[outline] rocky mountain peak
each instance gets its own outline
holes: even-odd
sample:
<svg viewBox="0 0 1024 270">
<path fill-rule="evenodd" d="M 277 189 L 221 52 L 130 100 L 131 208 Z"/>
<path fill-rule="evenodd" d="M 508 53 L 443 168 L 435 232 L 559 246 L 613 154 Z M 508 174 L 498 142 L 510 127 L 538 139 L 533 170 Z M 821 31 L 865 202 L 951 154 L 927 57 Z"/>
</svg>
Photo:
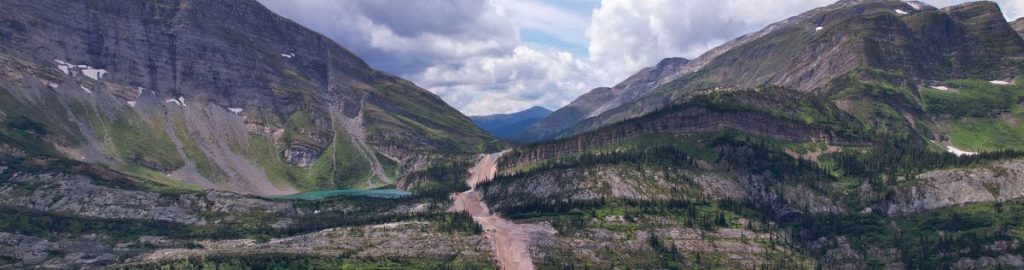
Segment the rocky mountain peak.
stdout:
<svg viewBox="0 0 1024 270">
<path fill-rule="evenodd" d="M 689 62 L 689 60 L 685 58 L 677 57 L 674 57 L 670 58 L 666 58 L 660 61 L 656 66 L 656 68 L 660 69 L 679 66 L 684 65 Z"/>
<path fill-rule="evenodd" d="M 532 115 L 550 113 L 552 111 L 548 109 L 540 106 L 534 106 L 530 108 L 523 111 L 521 112 L 526 113 L 527 113 Z"/>
<path fill-rule="evenodd" d="M 493 135 L 503 139 L 513 139 L 527 127 L 541 119 L 551 114 L 552 111 L 540 106 L 535 106 L 525 110 L 513 113 L 481 116 L 471 116 L 470 119 L 476 124 Z"/>
<path fill-rule="evenodd" d="M 1017 33 L 1023 37 L 1024 37 L 1024 17 L 1022 17 L 1011 23 L 1011 27 L 1013 27 Z"/>
</svg>

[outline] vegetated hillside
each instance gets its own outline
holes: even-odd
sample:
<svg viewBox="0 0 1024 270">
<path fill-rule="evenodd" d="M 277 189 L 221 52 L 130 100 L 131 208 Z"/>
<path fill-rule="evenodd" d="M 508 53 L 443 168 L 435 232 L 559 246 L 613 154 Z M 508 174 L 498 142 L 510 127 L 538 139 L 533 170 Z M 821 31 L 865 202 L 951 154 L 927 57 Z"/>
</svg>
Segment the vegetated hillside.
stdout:
<svg viewBox="0 0 1024 270">
<path fill-rule="evenodd" d="M 462 181 L 466 167 L 448 170 L 444 166 L 425 170 L 460 177 L 452 181 L 463 186 L 435 184 L 419 187 L 414 195 L 395 199 L 381 199 L 358 197 L 337 197 L 315 201 L 270 199 L 219 191 L 195 191 L 177 181 L 159 182 L 143 180 L 94 164 L 37 156 L 25 156 L 23 152 L 4 148 L 0 155 L 5 160 L 0 167 L 0 256 L 0 268 L 117 269 L 150 269 L 156 267 L 194 268 L 199 267 L 238 268 L 330 268 L 342 266 L 352 268 L 461 268 L 484 269 L 493 268 L 494 262 L 481 230 L 468 215 L 450 212 L 449 193 L 468 189 Z"/>
<path fill-rule="evenodd" d="M 536 106 L 519 112 L 508 114 L 500 114 L 485 116 L 471 116 L 470 119 L 478 126 L 496 137 L 504 139 L 513 139 L 526 128 L 552 113 L 552 111 L 542 107 Z"/>
<path fill-rule="evenodd" d="M 0 252 L 0 267 L 99 268 L 419 268 L 494 269 L 493 247 L 470 215 L 454 212 L 450 194 L 467 190 L 468 169 L 490 140 L 480 129 L 444 129 L 471 123 L 456 113 L 429 122 L 424 111 L 400 113 L 437 98 L 393 77 L 371 71 L 347 56 L 327 41 L 298 43 L 298 49 L 262 47 L 262 40 L 284 35 L 290 40 L 309 41 L 264 24 L 243 24 L 260 31 L 234 33 L 252 50 L 231 50 L 194 40 L 193 31 L 239 27 L 251 17 L 280 21 L 251 1 L 195 2 L 13 1 L 2 11 L 3 46 L 0 55 Z M 774 55 L 775 45 L 756 45 L 805 18 L 798 16 L 758 34 L 744 37 L 680 67 L 682 74 L 710 70 L 738 76 L 736 86 L 687 87 L 698 75 L 681 75 L 638 99 L 671 92 L 660 105 L 636 112 L 636 116 L 558 139 L 519 147 L 500 154 L 497 177 L 476 187 L 491 210 L 523 224 L 542 224 L 557 232 L 539 237 L 523 236 L 534 264 L 542 268 L 721 269 L 872 269 L 1023 268 L 1024 156 L 1021 149 L 1024 88 L 1014 54 L 975 68 L 967 63 L 984 57 L 1001 38 L 970 40 L 987 44 L 950 54 L 955 60 L 931 66 L 885 60 L 902 52 L 891 47 L 878 48 L 879 63 L 897 63 L 898 67 L 859 65 L 827 81 L 821 89 L 743 80 L 744 65 L 721 62 L 737 49 Z M 352 186 L 333 181 L 358 171 L 377 179 L 388 178 L 415 195 L 394 199 L 340 197 L 314 201 L 271 199 L 212 190 L 178 180 L 183 176 L 220 175 L 210 164 L 216 164 L 227 180 L 247 172 L 262 172 L 274 188 Z M 817 11 L 847 11 L 857 15 L 840 21 L 854 25 L 878 19 L 898 26 L 922 14 L 951 20 L 946 37 L 958 37 L 968 25 L 999 32 L 1007 24 L 974 24 L 991 21 L 991 4 L 970 4 L 941 11 L 920 4 L 874 1 L 845 1 Z M 225 70 L 209 67 L 201 59 L 249 59 Z M 214 24 L 194 23 L 198 15 L 219 10 Z M 902 35 L 868 31 L 874 44 Z M 253 190 L 253 183 L 230 180 L 225 189 Z M 406 91 L 424 94 L 412 104 L 398 104 Z M 45 12 L 67 9 L 79 12 L 58 17 Z M 71 41 L 50 42 L 51 29 Z M 310 155 L 323 140 L 330 141 L 315 159 Z M 145 50 L 128 49 L 133 42 L 146 42 Z M 351 93 L 362 93 L 358 103 L 349 99 Z M 261 54 L 236 58 L 219 55 Z"/>
<path fill-rule="evenodd" d="M 478 187 L 492 209 L 521 222 L 551 223 L 558 235 L 532 241 L 539 265 L 615 266 L 625 268 L 826 268 L 858 269 L 897 268 L 919 269 L 1020 267 L 1022 237 L 1016 232 L 1024 227 L 1015 211 L 1024 208 L 1024 152 L 1003 150 L 962 156 L 926 138 L 876 128 L 869 121 L 843 110 L 826 97 L 776 86 L 747 89 L 727 89 L 696 92 L 663 110 L 576 136 L 521 147 L 505 154 L 499 163 L 499 177 Z"/>
<path fill-rule="evenodd" d="M 633 102 L 586 120 L 559 138 L 513 149 L 501 158 L 498 178 L 478 187 L 492 209 L 520 222 L 551 223 L 558 235 L 532 241 L 539 265 L 611 266 L 626 268 L 740 268 L 929 269 L 1020 268 L 1022 264 L 1019 214 L 1007 212 L 1024 208 L 1024 125 L 1024 86 L 1021 82 L 1022 40 L 1006 23 L 992 2 L 970 3 L 939 10 L 918 2 L 874 1 L 843 1 L 773 25 L 763 31 L 740 38 L 693 61 L 675 79 Z"/>
<path fill-rule="evenodd" d="M 434 95 L 404 80 L 374 70 L 329 39 L 271 13 L 254 1 L 27 1 L 5 1 L 0 10 L 0 254 L 0 268 L 127 269 L 216 267 L 221 268 L 437 268 L 486 269 L 495 267 L 488 245 L 470 216 L 451 212 L 450 194 L 468 189 L 463 181 L 475 153 L 487 150 L 496 141 Z M 398 199 L 339 197 L 313 201 L 274 199 L 243 194 L 276 195 L 306 190 L 377 186 L 391 184 L 414 193 Z"/>
<path fill-rule="evenodd" d="M 1005 20 L 998 6 L 991 2 L 974 2 L 941 9 L 919 2 L 874 0 L 870 1 L 844 1 L 808 12 L 771 25 L 760 31 L 746 35 L 713 50 L 681 67 L 655 88 L 632 102 L 616 104 L 602 114 L 585 117 L 571 128 L 541 138 L 551 138 L 585 132 L 661 109 L 691 92 L 707 89 L 775 85 L 806 92 L 828 95 L 844 90 L 849 79 L 871 81 L 864 71 L 880 71 L 889 75 L 892 84 L 913 89 L 931 86 L 953 79 L 969 79 L 1009 81 L 1019 75 L 1024 57 L 1024 42 Z"/>
<path fill-rule="evenodd" d="M 60 156 L 105 166 L 149 180 L 178 181 L 201 187 L 255 194 L 285 194 L 305 190 L 388 185 L 438 155 L 484 152 L 497 141 L 436 96 L 400 78 L 374 70 L 356 56 L 324 36 L 274 14 L 255 1 L 192 1 L 188 0 L 98 1 L 6 1 L 0 15 L 0 140 L 6 148 L 19 148 L 32 154 Z"/>
</svg>

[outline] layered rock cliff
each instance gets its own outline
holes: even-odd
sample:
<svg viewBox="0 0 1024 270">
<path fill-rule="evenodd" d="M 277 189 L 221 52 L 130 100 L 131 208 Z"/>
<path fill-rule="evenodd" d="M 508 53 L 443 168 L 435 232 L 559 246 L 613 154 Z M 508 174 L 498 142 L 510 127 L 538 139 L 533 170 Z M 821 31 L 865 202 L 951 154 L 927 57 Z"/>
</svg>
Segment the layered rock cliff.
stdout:
<svg viewBox="0 0 1024 270">
<path fill-rule="evenodd" d="M 167 1 L 13 1 L 4 3 L 0 27 L 0 61 L 2 106 L 6 124 L 13 119 L 38 126 L 44 142 L 65 157 L 139 171 L 149 171 L 208 188 L 259 194 L 286 194 L 299 190 L 383 185 L 395 181 L 401 163 L 422 154 L 481 152 L 495 140 L 433 94 L 405 80 L 373 69 L 359 58 L 326 37 L 271 12 L 255 1 Z"/>
</svg>

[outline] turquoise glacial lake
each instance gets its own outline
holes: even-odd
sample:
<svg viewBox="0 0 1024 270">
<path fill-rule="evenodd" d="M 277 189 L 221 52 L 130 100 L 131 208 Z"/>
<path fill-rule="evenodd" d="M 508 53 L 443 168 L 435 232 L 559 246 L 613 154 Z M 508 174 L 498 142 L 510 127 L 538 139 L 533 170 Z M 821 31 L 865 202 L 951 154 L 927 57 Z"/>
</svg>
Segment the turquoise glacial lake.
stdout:
<svg viewBox="0 0 1024 270">
<path fill-rule="evenodd" d="M 412 195 L 412 193 L 405 191 L 393 189 L 342 189 L 340 190 L 329 190 L 313 191 L 290 195 L 270 197 L 276 199 L 288 199 L 313 200 L 318 200 L 333 197 L 343 196 L 350 197 L 365 197 L 391 199 L 399 198 Z"/>
</svg>

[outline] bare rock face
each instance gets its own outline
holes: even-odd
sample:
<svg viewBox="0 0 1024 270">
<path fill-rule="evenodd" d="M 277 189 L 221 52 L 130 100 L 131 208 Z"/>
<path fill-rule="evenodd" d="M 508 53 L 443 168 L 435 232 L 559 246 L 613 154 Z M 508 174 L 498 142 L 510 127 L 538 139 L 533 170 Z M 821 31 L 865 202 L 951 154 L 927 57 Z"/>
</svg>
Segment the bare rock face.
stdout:
<svg viewBox="0 0 1024 270">
<path fill-rule="evenodd" d="M 1023 38 L 1024 38 L 1024 18 L 1020 18 L 1015 21 L 1011 23 L 1011 27 L 1013 27 L 1018 34 Z"/>
<path fill-rule="evenodd" d="M 45 174 L 43 175 L 18 175 L 9 180 L 0 191 L 4 195 L 0 204 L 40 211 L 62 213 L 88 217 L 112 219 L 137 219 L 167 221 L 192 225 L 206 224 L 206 220 L 179 205 L 176 199 L 161 196 L 160 194 L 151 192 L 121 190 L 99 186 L 91 185 L 86 177 L 70 175 Z M 43 185 L 33 190 L 22 190 L 23 186 Z"/>
<path fill-rule="evenodd" d="M 712 198 L 733 199 L 740 199 L 744 197 L 741 193 L 741 188 L 731 179 L 712 174 L 698 175 L 692 172 L 673 170 L 662 172 L 647 172 L 635 170 L 630 166 L 614 166 L 610 165 L 597 168 L 577 168 L 561 170 L 553 170 L 532 174 L 528 177 L 505 182 L 496 181 L 479 188 L 485 198 L 503 198 L 490 201 L 493 209 L 503 209 L 516 206 L 525 201 L 563 200 L 568 201 L 589 201 L 603 199 L 624 199 L 642 201 L 663 201 L 673 199 L 684 199 L 688 195 L 675 193 L 670 191 L 706 187 L 704 195 Z"/>
<path fill-rule="evenodd" d="M 994 258 L 992 257 L 983 257 L 975 259 L 971 258 L 964 258 L 959 260 L 953 265 L 952 269 L 987 269 L 1010 268 L 1024 268 L 1024 256 L 1018 255 L 1005 254 Z"/>
<path fill-rule="evenodd" d="M 631 269 L 641 269 L 658 268 L 652 263 L 658 261 L 656 248 L 666 249 L 688 258 L 705 256 L 718 258 L 712 262 L 696 260 L 683 260 L 684 268 L 695 268 L 752 269 L 772 264 L 769 258 L 773 256 L 786 256 L 794 261 L 802 263 L 810 259 L 797 251 L 789 248 L 773 247 L 765 243 L 774 237 L 785 237 L 779 233 L 726 228 L 712 229 L 688 228 L 676 221 L 657 217 L 640 217 L 633 221 L 626 221 L 621 216 L 587 220 L 585 229 L 579 229 L 548 237 L 533 238 L 531 256 L 541 269 L 569 264 L 613 266 Z M 635 226 L 646 229 L 634 230 L 607 230 L 617 227 Z M 658 247 L 653 246 L 650 240 L 652 236 L 658 239 Z"/>
<path fill-rule="evenodd" d="M 825 265 L 829 265 L 831 269 L 864 269 L 867 267 L 864 261 L 864 256 L 852 248 L 849 240 L 841 236 L 834 238 L 821 238 L 809 244 L 812 249 L 825 251 L 821 259 Z"/>
<path fill-rule="evenodd" d="M 272 213 L 281 220 L 286 220 L 299 214 L 298 210 L 292 205 L 288 203 L 271 201 L 256 197 L 229 192 L 213 191 L 196 194 L 187 194 L 179 196 L 178 200 L 183 206 L 197 211 L 206 212 L 228 214 L 263 213 Z"/>
<path fill-rule="evenodd" d="M 21 158 L 26 156 L 26 153 L 20 149 L 4 143 L 0 143 L 0 160 L 5 160 L 13 158 Z"/>
<path fill-rule="evenodd" d="M 108 239 L 96 235 L 65 239 L 52 240 L 39 237 L 4 232 L 0 232 L 0 256 L 11 261 L 5 262 L 4 266 L 13 269 L 40 268 L 63 269 L 101 269 L 121 261 L 120 257 L 128 254 L 129 250 L 115 250 L 115 247 L 101 242 Z"/>
<path fill-rule="evenodd" d="M 320 154 L 320 151 L 307 146 L 301 145 L 293 145 L 284 152 L 285 161 L 289 164 L 301 167 L 308 167 L 312 166 Z"/>
<path fill-rule="evenodd" d="M 335 228 L 289 237 L 277 238 L 262 242 L 249 239 L 240 239 L 209 241 L 201 241 L 202 249 L 165 248 L 146 253 L 128 260 L 127 266 L 132 267 L 150 266 L 189 258 L 223 256 L 257 256 L 261 254 L 291 254 L 299 256 L 318 256 L 349 257 L 364 259 L 383 258 L 394 259 L 437 260 L 448 260 L 455 257 L 476 263 L 489 263 L 491 259 L 490 254 L 490 247 L 482 236 L 454 234 L 438 230 L 434 224 L 422 222 L 404 222 L 367 226 Z"/>
<path fill-rule="evenodd" d="M 918 176 L 919 181 L 911 185 L 898 188 L 893 197 L 884 207 L 889 215 L 906 215 L 951 206 L 980 202 L 1003 201 L 1024 198 L 1024 160 L 1015 160 L 993 165 L 986 168 L 944 170 L 926 173 Z"/>
<path fill-rule="evenodd" d="M 0 102 L 4 119 L 27 119 L 59 139 L 47 141 L 75 160 L 104 164 L 141 166 L 203 187 L 250 194 L 279 195 L 299 192 L 287 183 L 301 182 L 306 174 L 294 174 L 292 180 L 280 175 L 267 175 L 266 164 L 283 165 L 307 171 L 323 152 L 343 140 L 364 154 L 350 157 L 366 168 L 337 169 L 350 164 L 329 164 L 325 169 L 363 175 L 383 162 L 399 164 L 417 154 L 475 153 L 497 141 L 437 96 L 402 79 L 373 69 L 358 57 L 326 37 L 271 12 L 255 0 L 223 1 L 164 0 L 127 2 L 107 0 L 82 2 L 18 0 L 6 2 L 0 16 Z M 300 188 L 345 188 L 328 186 Z"/>
<path fill-rule="evenodd" d="M 149 191 L 125 189 L 98 185 L 85 176 L 66 174 L 15 174 L 9 179 L 0 184 L 0 205 L 38 211 L 84 217 L 107 219 L 121 219 L 171 222 L 189 225 L 205 225 L 212 221 L 205 217 L 204 213 L 216 213 L 239 214 L 258 212 L 274 213 L 281 218 L 297 215 L 297 211 L 289 204 L 268 201 L 231 193 L 212 191 L 202 194 L 168 195 Z"/>
</svg>

